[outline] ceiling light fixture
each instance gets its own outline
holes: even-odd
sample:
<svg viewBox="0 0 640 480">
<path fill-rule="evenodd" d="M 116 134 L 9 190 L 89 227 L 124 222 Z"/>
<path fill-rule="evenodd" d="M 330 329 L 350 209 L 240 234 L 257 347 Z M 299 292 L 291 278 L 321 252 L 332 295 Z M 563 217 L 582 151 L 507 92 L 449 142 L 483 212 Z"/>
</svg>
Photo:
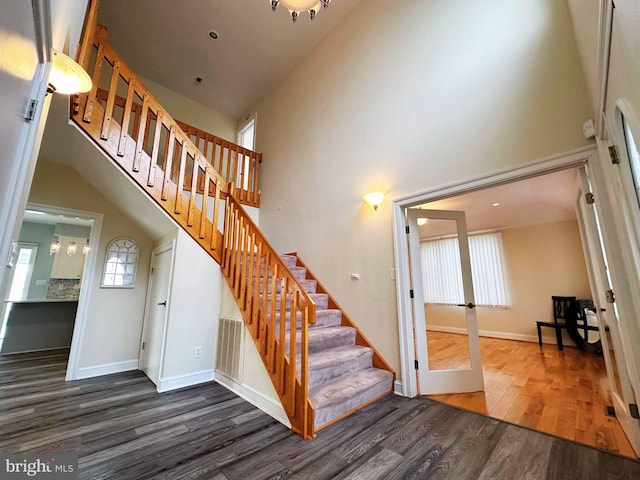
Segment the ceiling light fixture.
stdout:
<svg viewBox="0 0 640 480">
<path fill-rule="evenodd" d="M 279 4 L 281 4 L 289 10 L 294 23 L 296 22 L 301 12 L 307 11 L 312 21 L 316 18 L 315 17 L 322 7 L 327 8 L 332 0 L 269 0 L 273 11 L 275 11 Z"/>
<path fill-rule="evenodd" d="M 496 207 L 500 206 L 500 203 L 499 202 L 495 202 L 491 204 L 492 207 Z"/>
<path fill-rule="evenodd" d="M 418 226 L 422 226 L 426 224 L 428 221 L 428 219 L 426 218 L 418 218 L 417 221 Z"/>
<path fill-rule="evenodd" d="M 53 49 L 52 54 L 51 70 L 49 75 L 48 88 L 48 93 L 73 94 L 88 92 L 92 87 L 92 82 L 91 78 L 88 74 L 81 66 L 68 56 L 63 53 Z"/>
</svg>

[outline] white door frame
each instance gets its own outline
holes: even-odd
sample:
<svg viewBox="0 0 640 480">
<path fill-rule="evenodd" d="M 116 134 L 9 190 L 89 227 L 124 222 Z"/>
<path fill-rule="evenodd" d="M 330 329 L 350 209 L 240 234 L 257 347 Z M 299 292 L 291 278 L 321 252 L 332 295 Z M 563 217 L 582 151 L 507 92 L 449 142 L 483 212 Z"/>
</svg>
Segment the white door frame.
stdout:
<svg viewBox="0 0 640 480">
<path fill-rule="evenodd" d="M 76 380 L 78 375 L 79 361 L 84 338 L 85 326 L 89 309 L 91 294 L 91 287 L 95 284 L 94 280 L 102 227 L 103 215 L 99 213 L 91 212 L 35 203 L 28 203 L 26 209 L 35 210 L 55 215 L 62 215 L 70 217 L 79 217 L 93 220 L 89 241 L 89 252 L 86 259 L 78 302 L 78 305 L 72 338 L 65 380 Z"/>
<path fill-rule="evenodd" d="M 143 323 L 139 349 L 138 365 L 138 369 L 142 370 L 144 366 L 142 362 L 143 358 L 143 343 L 145 342 L 152 300 L 151 296 L 154 278 L 152 274 L 155 258 L 159 255 L 169 250 L 173 251 L 171 254 L 167 301 L 171 298 L 176 250 L 176 238 L 153 249 L 149 269 L 149 279 L 146 297 Z M 171 303 L 169 300 L 165 311 L 164 322 L 162 335 L 160 357 L 160 369 L 155 383 L 159 391 L 162 376 L 169 313 Z"/>
<path fill-rule="evenodd" d="M 526 165 L 474 177 L 394 199 L 392 203 L 392 213 L 395 267 L 396 271 L 396 293 L 401 365 L 401 385 L 396 385 L 396 391 L 407 397 L 415 397 L 418 393 L 415 371 L 415 346 L 414 339 L 412 303 L 409 293 L 411 282 L 410 278 L 409 257 L 405 225 L 406 209 L 411 207 L 445 198 L 514 182 L 586 164 L 592 156 L 598 153 L 596 146 L 587 146 L 567 153 L 548 157 Z"/>
</svg>

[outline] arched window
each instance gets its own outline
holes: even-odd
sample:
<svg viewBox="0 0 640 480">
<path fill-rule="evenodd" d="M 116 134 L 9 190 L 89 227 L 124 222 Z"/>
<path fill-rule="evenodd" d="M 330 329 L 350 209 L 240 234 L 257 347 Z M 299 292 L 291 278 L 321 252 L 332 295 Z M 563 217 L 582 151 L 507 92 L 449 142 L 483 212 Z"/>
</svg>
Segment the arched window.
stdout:
<svg viewBox="0 0 640 480">
<path fill-rule="evenodd" d="M 137 243 L 133 239 L 125 237 L 121 237 L 115 239 L 109 243 L 106 255 L 101 287 L 118 288 L 133 288 L 134 286 L 138 257 L 139 248 Z"/>
</svg>

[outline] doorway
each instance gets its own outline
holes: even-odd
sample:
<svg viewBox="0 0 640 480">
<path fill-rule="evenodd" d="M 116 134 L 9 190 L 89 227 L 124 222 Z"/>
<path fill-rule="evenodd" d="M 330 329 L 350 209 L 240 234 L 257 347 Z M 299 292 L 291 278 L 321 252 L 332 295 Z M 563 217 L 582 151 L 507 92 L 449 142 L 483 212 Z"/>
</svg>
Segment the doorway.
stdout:
<svg viewBox="0 0 640 480">
<path fill-rule="evenodd" d="M 406 236 L 403 225 L 406 212 L 419 206 L 432 209 L 465 210 L 465 207 L 454 203 L 471 192 L 490 195 L 493 187 L 503 186 L 516 181 L 537 178 L 541 175 L 552 173 L 557 176 L 572 175 L 572 180 L 564 182 L 569 184 L 569 196 L 567 202 L 574 223 L 572 235 L 577 243 L 577 248 L 580 252 L 582 266 L 582 285 L 567 285 L 567 290 L 564 294 L 575 294 L 578 298 L 593 299 L 594 297 L 584 265 L 586 260 L 582 254 L 581 241 L 576 222 L 575 197 L 578 187 L 575 168 L 589 162 L 589 157 L 596 152 L 592 151 L 561 157 L 511 172 L 474 180 L 453 187 L 441 189 L 411 198 L 403 199 L 394 202 L 394 222 L 396 237 L 396 267 L 398 274 L 398 298 L 401 333 L 403 369 L 403 390 L 408 392 L 411 388 L 415 388 L 414 394 L 418 394 L 418 385 L 415 372 L 408 371 L 406 377 L 404 368 L 407 354 L 417 354 L 412 350 L 413 330 L 413 314 L 411 308 L 418 310 L 419 306 L 409 303 L 402 293 L 404 284 L 409 290 L 413 287 L 406 269 L 399 262 L 405 254 L 410 255 L 402 249 L 410 250 L 406 246 Z M 529 333 L 525 331 L 504 334 L 496 323 L 489 326 L 487 321 L 482 322 L 482 317 L 479 313 L 481 335 L 519 340 L 534 341 L 534 355 L 537 351 L 546 356 L 545 351 L 555 354 L 556 345 L 552 337 L 547 340 L 554 345 L 544 345 L 540 351 L 535 334 L 535 321 L 530 322 L 533 331 Z M 440 325 L 427 326 L 427 333 L 432 329 L 438 332 L 438 336 L 459 335 L 464 332 L 454 326 Z M 487 211 L 500 208 L 500 200 L 486 198 L 481 201 Z M 537 206 L 548 202 L 551 193 L 537 191 Z M 471 219 L 469 231 L 486 230 L 492 228 L 474 223 L 476 219 Z M 541 320 L 547 320 L 551 312 L 551 298 L 544 298 L 544 305 L 548 311 Z M 520 210 L 520 223 L 527 223 L 523 219 L 530 217 L 525 211 Z M 498 318 L 505 313 L 495 309 L 490 316 Z M 556 238 L 563 239 L 566 235 L 561 232 L 555 232 Z M 439 305 L 440 313 L 448 307 Z M 448 345 L 454 344 L 449 337 L 446 341 Z M 542 283 L 543 279 L 538 278 L 535 283 Z M 526 252 L 525 244 L 519 249 Z M 568 338 L 566 344 L 573 344 Z M 563 294 L 555 290 L 553 294 Z M 409 323 L 403 322 L 409 317 Z M 523 297 L 520 292 L 517 297 Z M 606 378 L 604 367 L 602 371 Z M 411 327 L 411 331 L 405 329 Z"/>
<path fill-rule="evenodd" d="M 9 288 L 2 305 L 0 336 L 0 355 L 6 356 L 51 351 L 64 356 L 67 379 L 73 379 L 76 372 L 87 302 L 101 230 L 102 215 L 93 213 L 30 203 L 25 211 L 18 241 L 13 250 L 9 264 L 10 271 Z"/>
</svg>

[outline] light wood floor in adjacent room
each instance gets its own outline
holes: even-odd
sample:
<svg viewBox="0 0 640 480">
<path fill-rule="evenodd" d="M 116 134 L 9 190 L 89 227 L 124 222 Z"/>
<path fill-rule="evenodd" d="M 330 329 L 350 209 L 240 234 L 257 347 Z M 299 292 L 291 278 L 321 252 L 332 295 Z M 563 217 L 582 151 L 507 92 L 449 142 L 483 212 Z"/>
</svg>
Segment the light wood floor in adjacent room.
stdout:
<svg viewBox="0 0 640 480">
<path fill-rule="evenodd" d="M 609 385 L 603 357 L 598 356 L 565 346 L 564 352 L 560 352 L 556 346 L 546 344 L 541 347 L 536 343 L 481 337 L 480 341 L 485 387 L 485 392 L 448 395 L 433 395 L 429 397 L 457 406 L 582 443 L 637 458 L 619 423 L 615 418 L 606 416 L 605 407 L 612 404 L 609 398 Z M 466 336 L 454 334 L 430 331 L 428 337 L 429 352 L 436 352 L 430 356 L 431 369 L 452 368 L 456 361 L 464 364 Z"/>
</svg>

